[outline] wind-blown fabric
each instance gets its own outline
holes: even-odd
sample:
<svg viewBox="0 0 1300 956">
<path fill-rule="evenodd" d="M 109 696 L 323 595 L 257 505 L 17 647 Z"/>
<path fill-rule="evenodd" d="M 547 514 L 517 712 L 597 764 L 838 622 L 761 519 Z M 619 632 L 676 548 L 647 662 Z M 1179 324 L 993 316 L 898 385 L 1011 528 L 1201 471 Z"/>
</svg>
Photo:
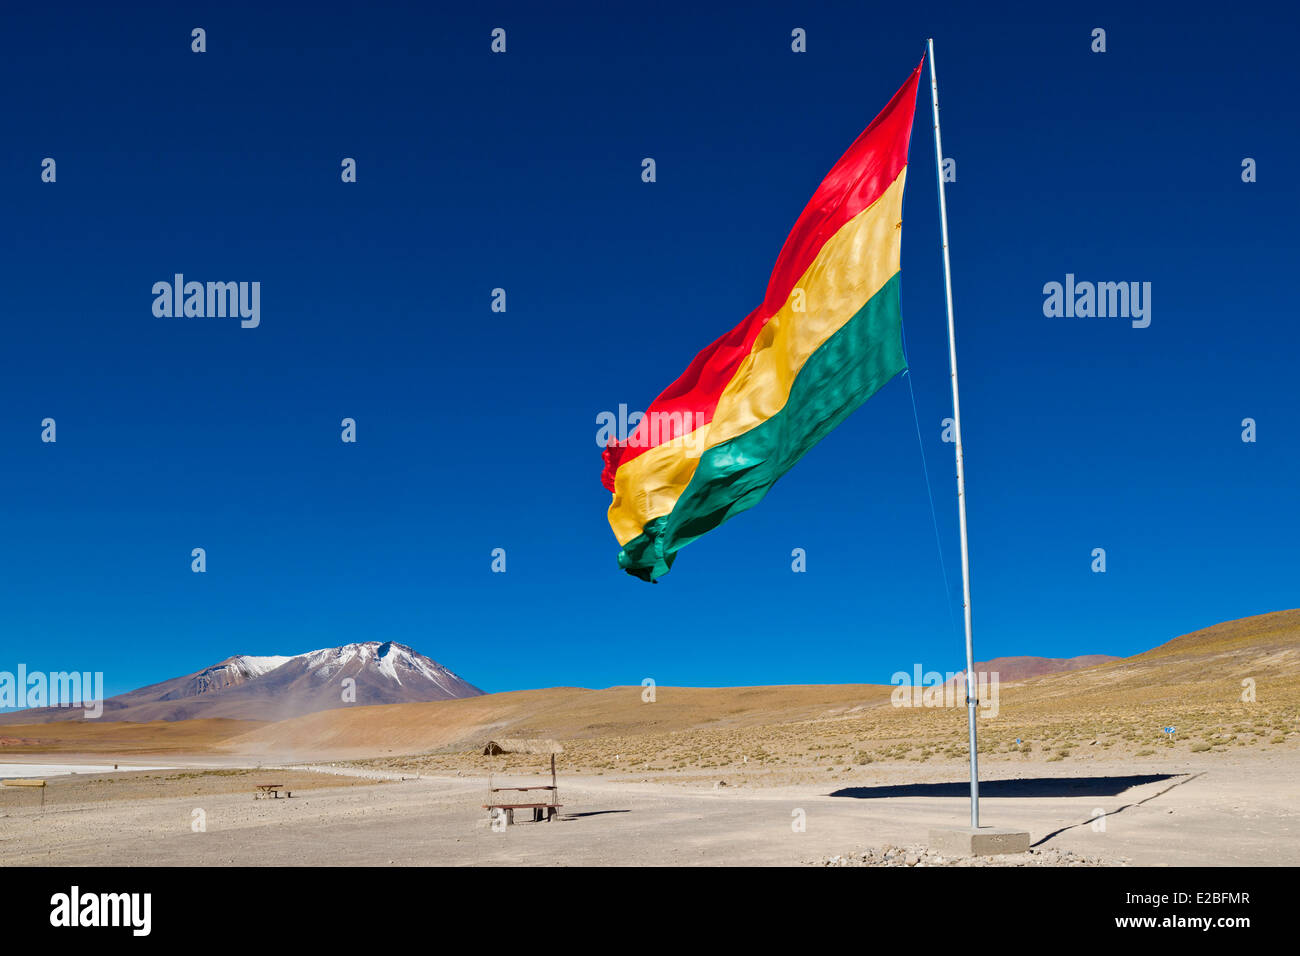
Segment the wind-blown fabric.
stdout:
<svg viewBox="0 0 1300 956">
<path fill-rule="evenodd" d="M 682 375 L 660 394 L 625 441 L 611 441 L 604 452 L 603 484 L 613 493 L 608 520 L 621 547 L 618 565 L 639 578 L 653 582 L 668 572 L 679 549 L 757 502 L 796 461 L 906 366 L 902 350 L 899 299 L 902 202 L 913 111 L 921 68 L 921 64 L 828 173 L 795 223 L 777 259 L 761 306 L 697 355 Z"/>
</svg>

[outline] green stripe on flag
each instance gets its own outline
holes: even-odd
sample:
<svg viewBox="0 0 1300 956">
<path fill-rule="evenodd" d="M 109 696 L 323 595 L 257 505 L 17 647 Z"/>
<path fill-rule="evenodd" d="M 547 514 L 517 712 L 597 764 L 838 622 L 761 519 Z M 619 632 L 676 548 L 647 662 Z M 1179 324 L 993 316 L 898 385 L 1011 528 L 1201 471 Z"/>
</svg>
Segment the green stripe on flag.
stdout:
<svg viewBox="0 0 1300 956">
<path fill-rule="evenodd" d="M 906 367 L 901 340 L 900 273 L 895 273 L 863 307 L 807 360 L 794 381 L 786 404 L 777 414 L 752 429 L 705 452 L 694 475 L 670 514 L 652 520 L 638 537 L 627 543 L 618 556 L 620 567 L 641 579 L 654 581 L 668 572 L 679 549 L 738 514 L 758 504 L 776 481 L 825 436 Z"/>
</svg>

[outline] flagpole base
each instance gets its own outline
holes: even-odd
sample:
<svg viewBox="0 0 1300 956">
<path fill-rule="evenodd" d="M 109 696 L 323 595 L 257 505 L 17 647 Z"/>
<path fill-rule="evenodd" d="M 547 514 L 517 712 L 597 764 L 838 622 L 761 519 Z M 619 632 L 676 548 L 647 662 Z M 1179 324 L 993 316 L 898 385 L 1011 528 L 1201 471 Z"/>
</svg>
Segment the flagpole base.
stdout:
<svg viewBox="0 0 1300 956">
<path fill-rule="evenodd" d="M 1030 834 L 1024 831 L 986 826 L 974 827 L 936 827 L 929 830 L 929 845 L 932 850 L 946 856 L 977 856 L 1006 854 L 1027 852 L 1030 847 Z"/>
</svg>

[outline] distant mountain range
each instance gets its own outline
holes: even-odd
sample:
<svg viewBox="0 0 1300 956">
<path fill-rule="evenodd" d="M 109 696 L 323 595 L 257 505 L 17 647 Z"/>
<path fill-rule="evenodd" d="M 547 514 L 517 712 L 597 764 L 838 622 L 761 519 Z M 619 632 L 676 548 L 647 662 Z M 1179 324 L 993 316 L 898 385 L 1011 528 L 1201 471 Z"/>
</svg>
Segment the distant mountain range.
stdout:
<svg viewBox="0 0 1300 956">
<path fill-rule="evenodd" d="M 317 650 L 294 656 L 234 656 L 195 672 L 141 688 L 105 700 L 101 721 L 176 721 L 201 718 L 277 721 L 346 706 L 428 702 L 480 696 L 485 693 L 427 656 L 396 642 L 364 642 Z M 1077 670 L 1117 660 L 1110 655 L 1088 655 L 1063 659 L 1025 656 L 997 658 L 975 664 L 978 673 L 998 673 L 1002 682 Z M 0 713 L 0 725 L 17 725 L 80 719 L 82 709 L 46 707 Z M 964 670 L 953 681 L 964 680 Z M 349 687 L 343 683 L 349 678 L 355 683 Z M 345 699 L 345 689 L 353 699 Z"/>
<path fill-rule="evenodd" d="M 222 738 L 219 752 L 251 754 L 279 759 L 339 759 L 387 753 L 417 754 L 440 748 L 467 750 L 498 737 L 552 737 L 563 742 L 582 740 L 589 753 L 628 754 L 673 745 L 673 760 L 690 750 L 688 732 L 703 731 L 710 746 L 723 739 L 734 757 L 755 746 L 767 726 L 775 750 L 797 724 L 817 722 L 842 751 L 862 745 L 864 730 L 879 733 L 882 739 L 914 739 L 928 712 L 892 706 L 890 685 L 831 685 L 704 688 L 659 686 L 653 708 L 643 704 L 640 686 L 593 689 L 566 687 L 498 693 L 467 700 L 321 712 Z M 1064 660 L 1073 666 L 1030 677 L 998 659 L 976 665 L 976 671 L 1000 670 L 1001 693 L 1003 742 L 1033 728 L 1077 724 L 1090 734 L 1108 722 L 1116 734 L 1132 733 L 1137 747 L 1162 736 L 1160 728 L 1174 721 L 1189 728 L 1200 723 L 1211 734 L 1252 719 L 1274 721 L 1267 738 L 1300 732 L 1295 722 L 1300 703 L 1300 608 L 1232 621 L 1178 637 L 1142 654 L 1119 659 L 1094 655 Z M 1247 678 L 1267 689 L 1256 718 L 1244 717 L 1240 698 Z M 938 724 L 945 734 L 964 729 L 964 713 L 948 713 Z M 1042 658 L 1010 658 L 1037 667 Z M 998 724 L 982 731 L 997 738 Z M 66 748 L 86 746 L 78 738 Z"/>
<path fill-rule="evenodd" d="M 100 721 L 176 721 L 197 718 L 221 718 L 274 721 L 339 707 L 436 701 L 477 696 L 485 693 L 443 666 L 407 646 L 393 642 L 365 642 L 318 650 L 295 656 L 234 656 L 201 670 L 106 699 Z M 45 707 L 0 714 L 0 724 L 29 724 L 81 718 L 82 709 Z"/>
</svg>

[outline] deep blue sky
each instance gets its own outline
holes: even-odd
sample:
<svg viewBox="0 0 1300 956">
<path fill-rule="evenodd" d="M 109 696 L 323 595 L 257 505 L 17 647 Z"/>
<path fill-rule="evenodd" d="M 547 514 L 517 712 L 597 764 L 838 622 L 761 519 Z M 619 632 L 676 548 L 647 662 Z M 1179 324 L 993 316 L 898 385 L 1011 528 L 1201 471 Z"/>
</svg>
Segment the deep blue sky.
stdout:
<svg viewBox="0 0 1300 956">
<path fill-rule="evenodd" d="M 426 4 L 269 12 L 261 5 L 7 6 L 0 24 L 0 239 L 5 297 L 0 344 L 0 668 L 104 670 L 110 694 L 193 670 L 235 653 L 280 654 L 371 638 L 408 642 L 489 691 L 555 685 L 885 682 L 896 669 L 961 667 L 953 446 L 941 443 L 939 421 L 950 412 L 933 144 L 925 85 L 912 141 L 903 233 L 903 316 L 952 595 L 945 595 L 906 379 L 896 379 L 787 475 L 761 505 L 684 550 L 667 579 L 653 587 L 618 571 L 595 437 L 599 411 L 644 407 L 701 348 L 755 307 L 786 234 L 820 178 L 918 63 L 926 35 L 936 37 L 945 145 L 959 175 L 948 191 L 965 433 L 977 655 L 1135 653 L 1199 626 L 1297 605 L 1296 211 L 1295 63 L 1280 46 L 1297 26 L 1251 5 L 1135 16 L 1122 6 L 992 14 L 977 4 L 744 4 L 725 11 L 663 3 L 617 11 L 518 3 L 465 12 Z M 151 285 L 178 271 L 192 279 L 261 281 L 262 327 L 245 331 L 232 319 L 154 318 Z M 1153 283 L 1152 323 L 1043 317 L 1041 288 L 1065 277 Z M 339 182 L 342 157 L 358 159 L 358 183 Z M 508 53 L 491 55 L 489 32 L 508 29 Z M 358 420 L 358 444 L 339 441 L 342 417 Z M 791 28 L 807 29 L 808 53 L 790 53 Z M 208 573 L 190 573 L 191 548 L 207 549 Z M 192 27 L 207 29 L 208 53 L 190 53 Z M 1108 53 L 1089 52 L 1092 28 L 1106 28 Z M 492 548 L 507 549 L 508 573 L 490 573 Z M 57 184 L 39 182 L 43 157 L 57 159 Z M 57 419 L 57 445 L 39 441 L 44 417 Z M 793 547 L 807 549 L 808 573 L 790 572 Z M 1094 547 L 1107 549 L 1108 573 L 1090 573 Z M 1242 158 L 1258 160 L 1258 183 L 1241 182 Z M 1246 416 L 1258 420 L 1258 443 L 1239 440 Z M 508 290 L 507 313 L 488 309 L 496 286 Z M 640 181 L 645 156 L 657 159 L 658 183 Z"/>
</svg>

